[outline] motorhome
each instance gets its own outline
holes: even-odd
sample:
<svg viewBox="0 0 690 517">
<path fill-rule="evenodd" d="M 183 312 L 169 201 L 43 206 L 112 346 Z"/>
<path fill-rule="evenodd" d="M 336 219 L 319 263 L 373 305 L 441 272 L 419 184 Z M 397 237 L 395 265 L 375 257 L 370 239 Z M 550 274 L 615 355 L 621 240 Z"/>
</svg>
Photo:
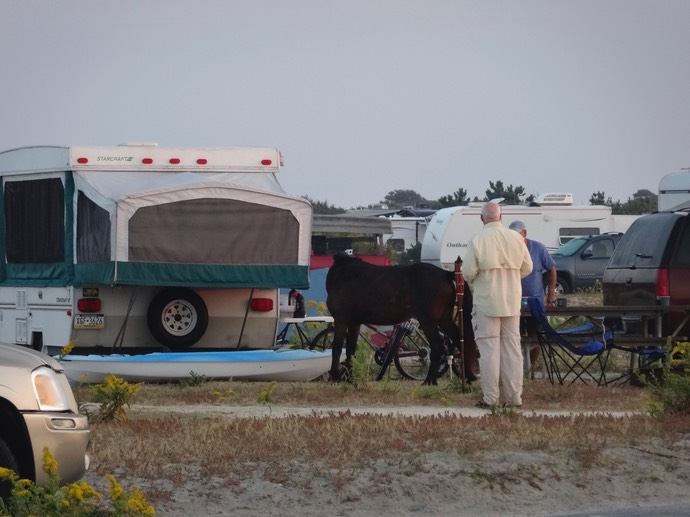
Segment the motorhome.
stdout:
<svg viewBox="0 0 690 517">
<path fill-rule="evenodd" d="M 240 349 L 273 347 L 279 322 L 280 288 L 308 288 L 312 207 L 306 199 L 287 195 L 276 178 L 282 164 L 281 152 L 273 148 L 161 148 L 154 144 L 103 147 L 29 146 L 0 152 L 0 174 L 2 181 L 0 288 L 0 341 L 19 344 L 53 354 L 72 341 L 78 349 Z"/>
<path fill-rule="evenodd" d="M 658 211 L 663 211 L 676 209 L 690 206 L 690 169 L 684 169 L 680 172 L 672 173 L 666 175 L 661 179 L 659 184 L 658 205 Z"/>
<path fill-rule="evenodd" d="M 540 241 L 551 251 L 575 237 L 611 232 L 624 232 L 638 216 L 622 215 L 613 215 L 609 206 L 573 206 L 571 193 L 550 193 L 542 195 L 532 206 L 522 205 L 502 205 L 502 222 L 506 227 L 514 220 L 522 220 L 527 227 L 528 237 Z M 428 262 L 452 271 L 458 255 L 462 259 L 470 240 L 482 227 L 480 216 L 482 202 L 474 202 L 469 205 L 445 208 L 436 212 L 429 222 L 422 242 L 421 257 L 422 262 Z M 501 199 L 493 200 L 502 203 Z"/>
</svg>

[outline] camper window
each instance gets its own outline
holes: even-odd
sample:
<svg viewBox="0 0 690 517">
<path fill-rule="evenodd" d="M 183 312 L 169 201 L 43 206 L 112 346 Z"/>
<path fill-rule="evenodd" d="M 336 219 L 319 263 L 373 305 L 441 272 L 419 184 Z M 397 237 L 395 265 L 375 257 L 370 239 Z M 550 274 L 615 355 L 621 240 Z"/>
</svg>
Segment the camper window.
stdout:
<svg viewBox="0 0 690 517">
<path fill-rule="evenodd" d="M 206 198 L 183 200 L 139 208 L 129 221 L 129 261 L 190 264 L 259 264 L 266 265 L 292 263 L 297 261 L 299 240 L 299 223 L 289 210 L 229 199 Z"/>
<path fill-rule="evenodd" d="M 569 227 L 565 228 L 559 228 L 559 244 L 561 245 L 566 243 L 576 237 L 579 237 L 592 235 L 596 235 L 600 234 L 600 228 L 596 227 Z"/>
<path fill-rule="evenodd" d="M 77 262 L 82 263 L 89 263 L 108 262 L 110 258 L 111 238 L 110 239 L 111 227 L 109 213 L 89 199 L 83 192 L 79 191 L 77 206 L 77 233 L 76 237 L 77 249 Z"/>
<path fill-rule="evenodd" d="M 22 181 L 6 181 L 4 188 L 4 210 L 6 237 L 6 255 L 8 263 L 56 263 L 64 261 L 64 242 L 65 238 L 64 225 L 65 215 L 64 188 L 59 178 Z"/>
</svg>

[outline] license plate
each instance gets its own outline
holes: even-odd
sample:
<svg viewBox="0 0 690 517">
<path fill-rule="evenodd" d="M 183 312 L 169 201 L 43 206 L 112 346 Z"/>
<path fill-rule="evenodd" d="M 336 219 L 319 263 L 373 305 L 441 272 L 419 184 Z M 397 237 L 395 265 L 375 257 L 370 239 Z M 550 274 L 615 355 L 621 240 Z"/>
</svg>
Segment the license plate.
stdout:
<svg viewBox="0 0 690 517">
<path fill-rule="evenodd" d="M 104 314 L 79 314 L 75 315 L 74 324 L 74 329 L 100 329 L 104 328 Z"/>
</svg>

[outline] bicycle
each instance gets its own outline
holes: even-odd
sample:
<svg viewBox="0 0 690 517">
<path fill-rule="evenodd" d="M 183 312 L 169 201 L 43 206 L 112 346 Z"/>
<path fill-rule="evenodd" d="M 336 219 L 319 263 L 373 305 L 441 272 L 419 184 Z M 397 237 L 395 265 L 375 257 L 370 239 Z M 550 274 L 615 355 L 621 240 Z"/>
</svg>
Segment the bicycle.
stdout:
<svg viewBox="0 0 690 517">
<path fill-rule="evenodd" d="M 366 332 L 360 332 L 360 337 L 374 350 L 374 360 L 380 369 L 376 380 L 381 380 L 385 375 L 391 362 L 395 365 L 396 369 L 404 379 L 422 381 L 426 379 L 430 364 L 430 354 L 431 348 L 424 334 L 420 329 L 417 321 L 412 319 L 396 325 L 391 330 L 381 330 L 374 325 L 366 324 L 361 324 L 372 332 L 368 336 Z M 439 331 L 443 340 L 444 348 L 438 379 L 446 374 L 451 366 L 453 373 L 459 376 L 463 375 L 459 354 L 448 355 L 449 339 Z M 309 345 L 309 349 L 325 350 L 330 349 L 333 343 L 334 331 L 333 325 L 329 324 L 327 328 L 318 333 Z"/>
</svg>

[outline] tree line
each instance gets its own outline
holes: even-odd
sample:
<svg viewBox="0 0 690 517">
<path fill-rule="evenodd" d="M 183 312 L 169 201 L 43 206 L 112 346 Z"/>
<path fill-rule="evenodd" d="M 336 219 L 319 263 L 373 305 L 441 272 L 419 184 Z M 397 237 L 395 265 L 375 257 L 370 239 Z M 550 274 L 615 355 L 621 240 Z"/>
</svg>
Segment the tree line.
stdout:
<svg viewBox="0 0 690 517">
<path fill-rule="evenodd" d="M 393 209 L 400 209 L 410 206 L 420 208 L 437 209 L 454 206 L 465 206 L 472 202 L 484 202 L 494 199 L 503 198 L 506 204 L 515 205 L 525 204 L 529 205 L 535 202 L 536 198 L 534 194 L 527 195 L 523 186 L 504 185 L 500 180 L 494 182 L 490 181 L 483 198 L 476 197 L 471 199 L 466 189 L 460 188 L 451 194 L 443 196 L 435 200 L 428 200 L 414 190 L 407 190 L 401 189 L 390 191 L 376 207 L 371 205 L 367 208 L 375 208 L 384 204 Z M 637 215 L 657 211 L 657 195 L 646 189 L 640 189 L 634 193 L 624 202 L 614 201 L 602 191 L 593 192 L 589 200 L 589 205 L 599 205 L 610 206 L 613 214 L 624 214 Z M 314 214 L 339 214 L 347 212 L 345 208 L 333 206 L 327 202 L 312 200 L 305 194 L 304 198 L 311 202 Z"/>
</svg>

